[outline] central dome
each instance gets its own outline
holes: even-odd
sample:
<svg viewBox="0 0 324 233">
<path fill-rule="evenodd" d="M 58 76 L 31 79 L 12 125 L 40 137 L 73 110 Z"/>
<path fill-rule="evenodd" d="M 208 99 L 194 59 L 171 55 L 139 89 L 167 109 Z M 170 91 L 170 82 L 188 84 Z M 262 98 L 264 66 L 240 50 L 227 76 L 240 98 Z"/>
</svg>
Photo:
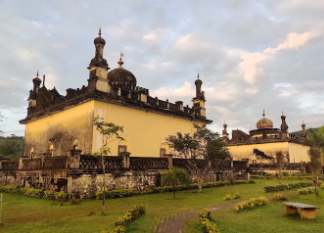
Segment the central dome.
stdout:
<svg viewBox="0 0 324 233">
<path fill-rule="evenodd" d="M 268 120 L 265 116 L 265 114 L 263 111 L 263 118 L 259 120 L 256 124 L 257 129 L 273 128 L 273 123 L 269 118 Z"/>
<path fill-rule="evenodd" d="M 108 73 L 108 77 L 109 85 L 113 86 L 126 87 L 132 88 L 132 89 L 136 87 L 136 82 L 137 84 L 136 77 L 131 72 L 126 69 L 122 68 L 123 62 L 120 58 L 120 61 L 118 61 L 119 67 L 114 69 L 109 72 Z"/>
</svg>

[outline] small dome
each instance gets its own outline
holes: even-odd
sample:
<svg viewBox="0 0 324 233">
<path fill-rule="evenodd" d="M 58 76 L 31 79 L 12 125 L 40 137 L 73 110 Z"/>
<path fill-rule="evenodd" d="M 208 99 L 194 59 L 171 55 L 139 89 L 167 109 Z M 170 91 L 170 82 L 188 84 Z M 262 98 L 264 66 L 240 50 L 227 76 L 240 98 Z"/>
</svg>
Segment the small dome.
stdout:
<svg viewBox="0 0 324 233">
<path fill-rule="evenodd" d="M 98 37 L 94 39 L 94 43 L 95 45 L 98 44 L 102 44 L 104 47 L 106 43 L 105 41 L 101 36 L 101 27 L 99 30 L 98 36 L 99 35 Z"/>
<path fill-rule="evenodd" d="M 40 83 L 43 81 L 38 77 L 39 75 L 38 70 L 37 73 L 36 77 L 32 80 L 33 82 L 34 83 L 40 85 Z"/>
<path fill-rule="evenodd" d="M 135 77 L 131 72 L 126 69 L 122 68 L 124 67 L 120 67 L 115 69 L 114 69 L 109 72 L 108 71 L 108 76 L 109 84 L 112 86 L 116 85 L 117 86 L 122 86 L 135 87 L 137 82 Z"/>
<path fill-rule="evenodd" d="M 195 82 L 196 85 L 199 84 L 201 85 L 202 84 L 202 80 L 200 79 L 199 78 L 199 74 L 198 72 L 197 79 Z"/>
<path fill-rule="evenodd" d="M 259 120 L 256 124 L 257 129 L 272 128 L 273 128 L 273 122 L 269 119 L 265 117 L 265 113 L 263 111 L 263 118 Z"/>
</svg>

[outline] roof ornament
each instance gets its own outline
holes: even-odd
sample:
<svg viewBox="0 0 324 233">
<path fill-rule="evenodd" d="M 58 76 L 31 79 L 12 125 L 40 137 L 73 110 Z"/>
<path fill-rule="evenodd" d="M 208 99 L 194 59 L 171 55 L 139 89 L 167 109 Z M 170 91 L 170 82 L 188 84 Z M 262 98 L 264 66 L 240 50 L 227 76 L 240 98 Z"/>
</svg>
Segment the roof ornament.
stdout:
<svg viewBox="0 0 324 233">
<path fill-rule="evenodd" d="M 101 26 L 99 29 L 99 33 L 98 34 L 100 38 L 101 36 Z"/>
<path fill-rule="evenodd" d="M 199 79 L 199 72 L 197 75 L 197 79 Z"/>
<path fill-rule="evenodd" d="M 37 71 L 36 77 L 40 76 L 39 75 L 39 72 Z"/>
<path fill-rule="evenodd" d="M 265 117 L 265 110 L 263 110 L 263 112 L 262 116 Z"/>
<path fill-rule="evenodd" d="M 43 85 L 42 85 L 44 88 L 45 84 L 45 73 L 43 76 Z"/>
<path fill-rule="evenodd" d="M 124 55 L 121 51 L 120 54 L 120 58 L 118 62 L 117 63 L 119 64 L 119 68 L 124 68 L 122 66 L 124 63 L 122 59 L 122 58 Z"/>
</svg>

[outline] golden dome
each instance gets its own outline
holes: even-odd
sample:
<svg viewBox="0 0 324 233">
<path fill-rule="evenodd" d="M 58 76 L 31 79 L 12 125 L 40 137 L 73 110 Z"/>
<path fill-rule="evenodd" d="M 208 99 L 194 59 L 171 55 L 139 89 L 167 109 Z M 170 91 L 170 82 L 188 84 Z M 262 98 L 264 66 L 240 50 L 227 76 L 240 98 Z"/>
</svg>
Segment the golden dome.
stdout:
<svg viewBox="0 0 324 233">
<path fill-rule="evenodd" d="M 259 120 L 256 124 L 257 129 L 272 128 L 273 128 L 273 123 L 269 118 L 268 120 L 265 116 L 265 112 L 263 110 L 263 118 Z"/>
</svg>

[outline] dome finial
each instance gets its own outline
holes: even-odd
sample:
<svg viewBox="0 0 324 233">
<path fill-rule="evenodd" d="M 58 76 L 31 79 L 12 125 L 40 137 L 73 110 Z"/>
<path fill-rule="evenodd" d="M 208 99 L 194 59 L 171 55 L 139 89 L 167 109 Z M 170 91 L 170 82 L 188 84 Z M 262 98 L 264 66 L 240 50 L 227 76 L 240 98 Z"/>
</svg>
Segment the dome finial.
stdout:
<svg viewBox="0 0 324 233">
<path fill-rule="evenodd" d="M 199 78 L 199 73 L 198 71 L 197 78 L 198 80 Z"/>
<path fill-rule="evenodd" d="M 39 72 L 37 71 L 36 77 L 40 76 L 39 75 Z"/>
<path fill-rule="evenodd" d="M 101 26 L 99 29 L 99 33 L 98 34 L 100 38 L 101 36 Z"/>
<path fill-rule="evenodd" d="M 119 64 L 119 68 L 124 68 L 121 66 L 125 63 L 122 61 L 122 57 L 125 55 L 121 52 L 120 53 L 120 58 L 118 62 L 117 63 Z"/>
<path fill-rule="evenodd" d="M 265 110 L 263 110 L 263 112 L 262 116 L 265 117 Z"/>
</svg>

